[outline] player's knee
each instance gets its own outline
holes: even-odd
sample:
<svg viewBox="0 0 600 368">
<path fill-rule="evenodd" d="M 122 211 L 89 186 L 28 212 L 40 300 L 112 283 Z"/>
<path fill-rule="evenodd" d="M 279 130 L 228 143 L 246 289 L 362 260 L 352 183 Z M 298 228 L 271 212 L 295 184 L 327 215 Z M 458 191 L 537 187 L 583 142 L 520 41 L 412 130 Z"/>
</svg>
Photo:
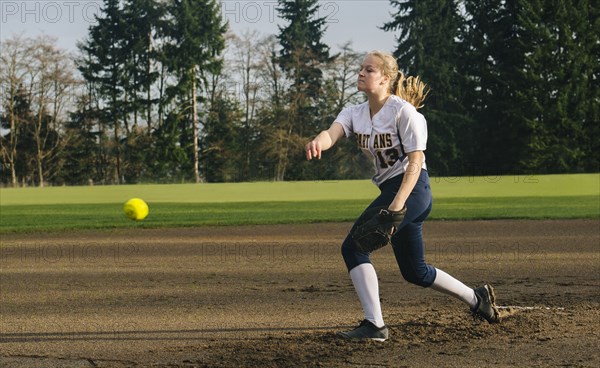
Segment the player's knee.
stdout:
<svg viewBox="0 0 600 368">
<path fill-rule="evenodd" d="M 356 250 L 356 249 L 351 242 L 345 241 L 342 246 L 341 249 L 342 256 L 348 270 L 349 271 L 360 264 L 365 263 L 370 263 L 370 258 L 368 254 Z"/>
<path fill-rule="evenodd" d="M 357 265 L 352 254 L 352 250 L 348 247 L 344 245 L 342 245 L 341 249 L 341 253 L 347 268 L 349 270 L 353 268 Z"/>
<path fill-rule="evenodd" d="M 426 264 L 425 266 L 416 268 L 410 267 L 401 267 L 401 273 L 403 277 L 407 282 L 423 287 L 428 287 L 432 285 L 435 278 L 435 272 L 432 273 L 431 267 Z"/>
<path fill-rule="evenodd" d="M 401 273 L 404 279 L 409 283 L 421 286 L 422 278 L 420 278 L 413 272 L 409 272 L 402 270 Z"/>
</svg>

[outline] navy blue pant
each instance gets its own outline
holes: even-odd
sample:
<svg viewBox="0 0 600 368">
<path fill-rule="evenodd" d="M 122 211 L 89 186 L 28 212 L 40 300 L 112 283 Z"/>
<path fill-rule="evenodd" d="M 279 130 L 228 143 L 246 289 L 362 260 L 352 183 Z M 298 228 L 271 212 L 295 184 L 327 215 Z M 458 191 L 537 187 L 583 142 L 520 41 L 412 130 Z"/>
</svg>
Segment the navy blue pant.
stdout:
<svg viewBox="0 0 600 368">
<path fill-rule="evenodd" d="M 416 185 L 406 202 L 407 211 L 404 220 L 399 226 L 391 241 L 394 253 L 402 275 L 408 282 L 425 287 L 431 286 L 435 280 L 436 274 L 435 268 L 425 262 L 424 251 L 424 243 L 422 233 L 423 223 L 431 211 L 432 205 L 432 199 L 429 178 L 426 170 L 421 170 L 420 176 Z M 389 206 L 398 192 L 403 179 L 403 174 L 386 181 L 379 186 L 381 193 L 367 208 L 379 206 Z M 348 235 L 342 245 L 342 254 L 347 267 L 348 271 L 363 263 L 371 263 L 369 253 L 358 251 L 353 244 L 352 237 Z"/>
</svg>

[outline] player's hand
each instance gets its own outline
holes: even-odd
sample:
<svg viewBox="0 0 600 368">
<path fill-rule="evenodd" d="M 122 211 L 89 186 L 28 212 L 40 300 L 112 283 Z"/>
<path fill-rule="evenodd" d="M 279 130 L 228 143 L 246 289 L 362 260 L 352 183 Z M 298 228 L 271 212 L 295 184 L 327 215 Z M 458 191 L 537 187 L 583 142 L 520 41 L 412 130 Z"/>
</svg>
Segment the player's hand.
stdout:
<svg viewBox="0 0 600 368">
<path fill-rule="evenodd" d="M 321 151 L 322 151 L 320 143 L 316 140 L 314 140 L 306 144 L 305 149 L 306 156 L 307 160 L 310 160 L 314 158 L 321 159 Z"/>
</svg>

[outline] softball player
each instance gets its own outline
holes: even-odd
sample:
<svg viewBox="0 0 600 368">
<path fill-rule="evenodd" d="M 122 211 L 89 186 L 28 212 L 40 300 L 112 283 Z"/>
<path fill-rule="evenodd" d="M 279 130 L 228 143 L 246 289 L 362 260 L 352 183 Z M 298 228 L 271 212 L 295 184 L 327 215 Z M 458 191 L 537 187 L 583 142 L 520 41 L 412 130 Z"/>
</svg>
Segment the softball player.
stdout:
<svg viewBox="0 0 600 368">
<path fill-rule="evenodd" d="M 488 284 L 474 290 L 441 270 L 426 263 L 424 257 L 424 246 L 422 232 L 423 223 L 432 209 L 432 199 L 424 153 L 427 139 L 427 127 L 425 117 L 417 111 L 425 97 L 425 85 L 416 78 L 404 79 L 404 75 L 398 72 L 397 62 L 391 54 L 373 50 L 363 61 L 358 76 L 358 90 L 366 94 L 369 101 L 343 109 L 329 129 L 323 131 L 305 146 L 305 153 L 308 160 L 321 158 L 321 152 L 330 148 L 343 136 L 349 137 L 354 136 L 360 149 L 372 160 L 375 170 L 372 180 L 382 192 L 367 208 L 386 205 L 390 211 L 407 210 L 404 220 L 397 228 L 391 242 L 402 275 L 408 282 L 424 287 L 428 287 L 455 297 L 467 304 L 472 312 L 491 323 L 500 321 L 492 287 Z M 384 341 L 390 336 L 382 315 L 376 271 L 370 261 L 370 254 L 361 252 L 354 247 L 351 235 L 347 235 L 342 245 L 342 255 L 364 312 L 364 319 L 357 328 L 339 334 L 346 339 L 366 339 Z"/>
</svg>

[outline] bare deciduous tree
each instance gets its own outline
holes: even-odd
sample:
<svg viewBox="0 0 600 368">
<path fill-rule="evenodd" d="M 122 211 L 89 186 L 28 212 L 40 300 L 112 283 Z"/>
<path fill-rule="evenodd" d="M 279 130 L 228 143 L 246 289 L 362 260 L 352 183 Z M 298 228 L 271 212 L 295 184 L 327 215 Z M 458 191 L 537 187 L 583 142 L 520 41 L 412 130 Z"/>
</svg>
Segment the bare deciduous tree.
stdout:
<svg viewBox="0 0 600 368">
<path fill-rule="evenodd" d="M 74 66 L 66 52 L 58 48 L 54 39 L 47 37 L 40 37 L 33 39 L 16 36 L 6 41 L 2 50 L 1 61 L 5 67 L 0 75 L 0 81 L 6 94 L 3 99 L 6 120 L 5 127 L 9 132 L 0 140 L 3 162 L 11 168 L 11 184 L 16 187 L 17 181 L 16 162 L 34 162 L 34 172 L 26 173 L 28 177 L 35 178 L 39 186 L 43 186 L 46 180 L 54 174 L 60 162 L 51 159 L 63 150 L 68 141 L 68 136 L 63 130 L 61 125 L 64 120 L 65 110 L 73 97 L 77 83 L 73 74 Z M 26 134 L 34 142 L 33 157 L 23 157 L 19 160 L 19 155 L 27 155 L 27 152 L 18 152 L 19 142 L 22 134 Z M 23 93 L 30 111 L 16 114 L 18 94 Z"/>
<path fill-rule="evenodd" d="M 32 62 L 29 66 L 30 72 L 31 97 L 32 107 L 35 117 L 32 127 L 34 140 L 36 144 L 36 158 L 35 156 L 38 185 L 43 186 L 46 178 L 53 175 L 57 162 L 49 159 L 60 152 L 68 142 L 68 136 L 65 135 L 61 126 L 64 110 L 68 103 L 73 102 L 74 89 L 77 83 L 73 74 L 74 66 L 65 51 L 57 48 L 53 39 L 45 37 L 41 37 L 34 40 L 32 44 Z M 47 160 L 52 164 L 46 165 Z"/>
<path fill-rule="evenodd" d="M 19 134 L 22 129 L 21 125 L 25 123 L 20 118 L 16 111 L 17 95 L 24 85 L 27 73 L 27 66 L 29 63 L 29 50 L 28 41 L 19 36 L 14 37 L 3 41 L 3 45 L 0 51 L 0 64 L 3 66 L 0 69 L 0 87 L 2 91 L 2 102 L 4 112 L 0 128 L 9 130 L 4 136 L 0 131 L 0 153 L 2 157 L 3 167 L 9 169 L 11 173 L 11 186 L 16 187 L 18 182 L 17 177 L 16 168 L 19 138 Z"/>
<path fill-rule="evenodd" d="M 335 102 L 334 111 L 340 111 L 348 104 L 357 102 L 358 96 L 358 92 L 356 85 L 358 72 L 361 62 L 365 55 L 354 51 L 351 47 L 351 42 L 347 42 L 341 46 L 341 51 L 336 59 L 330 64 L 329 76 L 334 82 L 337 88 L 338 95 L 336 97 Z"/>
</svg>

